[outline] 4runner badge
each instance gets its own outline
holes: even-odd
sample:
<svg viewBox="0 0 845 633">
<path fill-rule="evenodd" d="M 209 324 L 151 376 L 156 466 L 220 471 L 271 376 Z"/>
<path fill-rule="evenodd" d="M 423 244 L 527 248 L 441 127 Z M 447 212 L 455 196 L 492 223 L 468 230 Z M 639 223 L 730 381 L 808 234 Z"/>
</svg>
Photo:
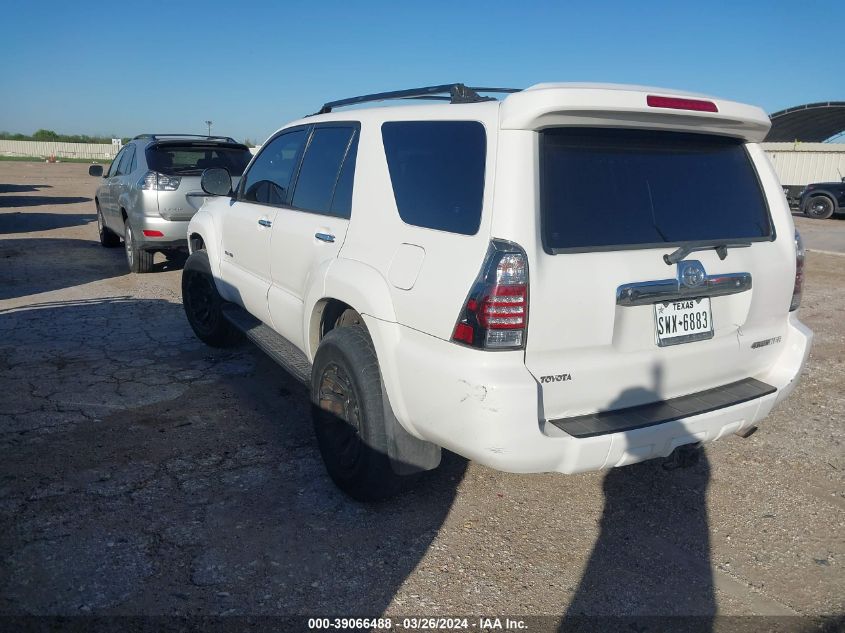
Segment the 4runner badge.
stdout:
<svg viewBox="0 0 845 633">
<path fill-rule="evenodd" d="M 540 379 L 541 383 L 560 382 L 571 381 L 572 379 L 571 374 L 567 373 L 555 375 L 541 376 Z"/>
</svg>

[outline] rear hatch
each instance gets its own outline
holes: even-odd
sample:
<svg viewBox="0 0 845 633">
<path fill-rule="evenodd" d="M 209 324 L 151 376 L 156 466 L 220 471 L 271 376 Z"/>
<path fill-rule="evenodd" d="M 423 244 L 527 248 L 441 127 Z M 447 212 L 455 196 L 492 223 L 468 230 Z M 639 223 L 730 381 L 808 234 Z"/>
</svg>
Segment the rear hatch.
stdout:
<svg viewBox="0 0 845 633">
<path fill-rule="evenodd" d="M 146 151 L 147 162 L 152 174 L 156 174 L 159 212 L 162 217 L 169 220 L 179 221 L 189 220 L 203 204 L 207 195 L 202 190 L 200 181 L 202 173 L 207 168 L 216 167 L 228 169 L 235 187 L 252 156 L 245 144 L 200 141 L 168 140 L 151 144 Z"/>
<path fill-rule="evenodd" d="M 544 418 L 554 419 L 645 404 L 706 390 L 765 372 L 779 353 L 778 345 L 753 345 L 783 335 L 793 282 L 794 258 L 790 259 L 792 234 L 779 236 L 746 140 L 725 134 L 697 133 L 688 112 L 676 130 L 667 116 L 651 128 L 643 116 L 631 115 L 637 124 L 627 129 L 620 127 L 552 126 L 539 129 L 539 239 L 530 264 L 530 298 L 525 363 L 540 384 Z"/>
</svg>

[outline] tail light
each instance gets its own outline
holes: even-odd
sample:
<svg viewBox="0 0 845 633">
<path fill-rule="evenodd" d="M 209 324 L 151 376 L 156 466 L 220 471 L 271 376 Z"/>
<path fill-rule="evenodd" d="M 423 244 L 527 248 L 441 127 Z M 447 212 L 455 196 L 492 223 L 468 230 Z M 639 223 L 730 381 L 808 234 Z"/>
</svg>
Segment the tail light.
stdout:
<svg viewBox="0 0 845 633">
<path fill-rule="evenodd" d="M 486 349 L 519 349 L 524 348 L 527 330 L 529 281 L 527 256 L 521 247 L 513 243 L 497 240 L 492 240 L 481 270 L 464 304 L 453 332 L 452 340 L 469 346 Z"/>
<path fill-rule="evenodd" d="M 179 187 L 181 180 L 181 176 L 170 176 L 156 172 L 149 171 L 139 180 L 138 185 L 142 190 L 172 191 L 176 191 Z"/>
<path fill-rule="evenodd" d="M 796 258 L 796 270 L 793 294 L 790 306 L 790 311 L 798 310 L 801 302 L 803 290 L 805 257 L 806 252 L 800 234 L 796 229 L 795 234 Z"/>
</svg>

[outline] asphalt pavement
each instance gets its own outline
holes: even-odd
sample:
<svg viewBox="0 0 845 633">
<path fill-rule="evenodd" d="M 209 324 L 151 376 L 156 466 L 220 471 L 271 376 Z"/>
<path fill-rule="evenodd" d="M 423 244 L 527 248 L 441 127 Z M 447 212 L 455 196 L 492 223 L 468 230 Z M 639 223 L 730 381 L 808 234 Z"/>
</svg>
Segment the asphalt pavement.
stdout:
<svg viewBox="0 0 845 633">
<path fill-rule="evenodd" d="M 517 475 L 494 471 L 451 455 L 411 493 L 385 504 L 361 505 L 338 493 L 324 471 L 311 431 L 305 390 L 248 344 L 224 352 L 206 347 L 194 338 L 180 307 L 180 261 L 159 257 L 152 275 L 128 275 L 122 249 L 103 249 L 97 242 L 93 198 L 95 183 L 83 165 L 0 162 L 0 615 L 285 615 L 438 616 L 545 615 L 549 629 L 578 615 L 697 615 L 706 630 L 719 630 L 713 616 L 781 616 L 790 630 L 811 629 L 807 616 L 840 616 L 845 606 L 845 398 L 843 394 L 845 275 L 840 257 L 810 252 L 802 317 L 816 332 L 815 348 L 796 392 L 748 439 L 731 437 L 708 446 L 697 466 L 667 472 L 658 461 L 584 475 Z M 810 248 L 843 252 L 845 221 L 796 219 Z"/>
</svg>

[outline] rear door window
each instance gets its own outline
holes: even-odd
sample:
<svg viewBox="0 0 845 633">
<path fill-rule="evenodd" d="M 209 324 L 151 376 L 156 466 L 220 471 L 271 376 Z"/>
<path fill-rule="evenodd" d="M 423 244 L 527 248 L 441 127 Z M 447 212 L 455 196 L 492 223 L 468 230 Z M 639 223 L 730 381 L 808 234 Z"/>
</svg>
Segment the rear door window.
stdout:
<svg viewBox="0 0 845 633">
<path fill-rule="evenodd" d="M 148 148 L 146 154 L 148 165 L 151 170 L 170 175 L 177 174 L 187 175 L 200 173 L 205 169 L 215 167 L 227 169 L 231 176 L 241 176 L 252 156 L 249 150 L 245 147 L 189 144 L 185 145 L 167 143 L 152 146 Z"/>
<path fill-rule="evenodd" d="M 292 206 L 299 209 L 348 217 L 349 209 L 345 202 L 340 200 L 336 208 L 333 204 L 342 167 L 349 152 L 355 154 L 351 145 L 356 129 L 350 126 L 319 126 L 315 128 L 303 158 L 292 199 Z M 345 190 L 340 192 L 343 199 L 347 194 Z M 343 182 L 344 188 L 352 184 Z M 348 193 L 351 197 L 351 186 Z"/>
<path fill-rule="evenodd" d="M 643 248 L 691 242 L 724 243 L 773 239 L 773 231 L 767 205 L 755 171 L 742 141 L 723 137 L 659 131 L 559 128 L 541 132 L 541 207 L 543 242 L 547 252 L 582 250 L 608 250 L 638 247 Z"/>
<path fill-rule="evenodd" d="M 406 224 L 467 235 L 475 234 L 479 229 L 483 200 L 486 152 L 486 134 L 482 124 L 475 121 L 407 121 L 383 123 L 382 136 L 395 199 L 400 217 Z"/>
</svg>

